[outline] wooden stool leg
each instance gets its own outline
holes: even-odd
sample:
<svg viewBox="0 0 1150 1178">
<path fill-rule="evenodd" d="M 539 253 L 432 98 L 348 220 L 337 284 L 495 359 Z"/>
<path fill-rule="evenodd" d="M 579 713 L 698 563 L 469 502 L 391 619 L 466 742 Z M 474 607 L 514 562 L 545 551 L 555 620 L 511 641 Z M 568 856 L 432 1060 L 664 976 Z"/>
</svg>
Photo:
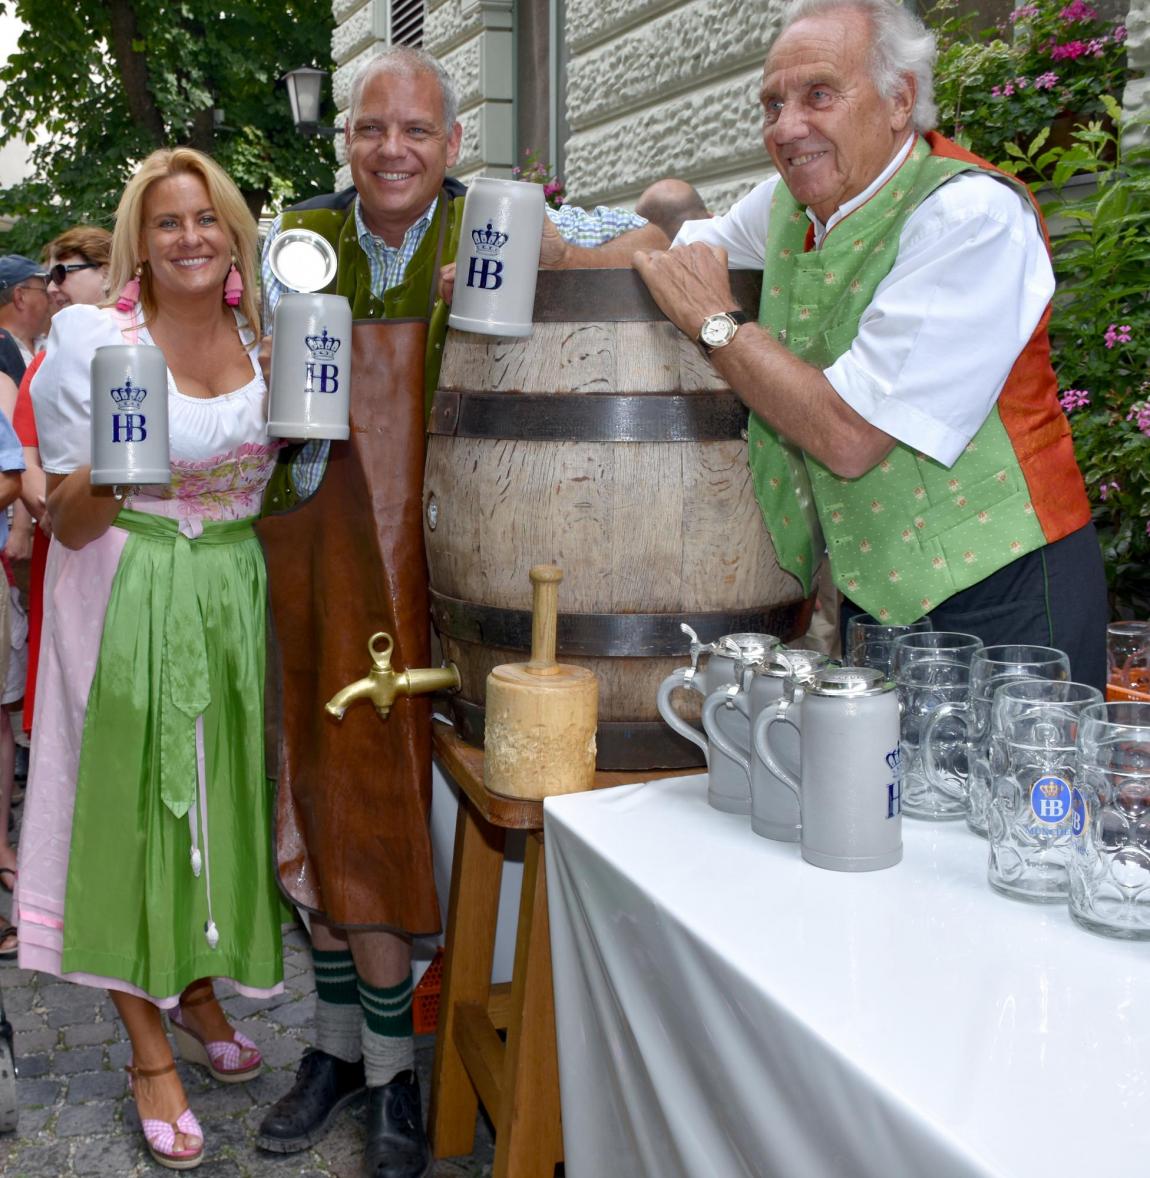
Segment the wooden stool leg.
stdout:
<svg viewBox="0 0 1150 1178">
<path fill-rule="evenodd" d="M 456 1045 L 456 1011 L 461 1004 L 486 1005 L 490 985 L 503 859 L 504 830 L 484 822 L 461 792 L 457 823 L 449 902 L 443 976 L 428 1121 L 430 1139 L 435 1157 L 468 1155 L 473 1149 L 478 1104 L 477 1095 Z"/>
<path fill-rule="evenodd" d="M 511 1020 L 508 1027 L 501 1104 L 497 1114 L 493 1178 L 551 1178 L 555 1164 L 563 1157 L 543 836 L 541 832 L 532 832 L 527 838 L 512 988 Z"/>
</svg>

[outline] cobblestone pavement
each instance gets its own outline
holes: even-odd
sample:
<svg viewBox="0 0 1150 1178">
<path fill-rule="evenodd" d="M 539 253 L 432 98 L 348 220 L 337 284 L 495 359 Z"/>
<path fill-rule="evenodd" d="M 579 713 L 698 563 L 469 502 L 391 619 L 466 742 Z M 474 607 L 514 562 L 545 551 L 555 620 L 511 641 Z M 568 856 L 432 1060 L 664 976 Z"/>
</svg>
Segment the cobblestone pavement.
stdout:
<svg viewBox="0 0 1150 1178">
<path fill-rule="evenodd" d="M 61 1175 L 130 1176 L 164 1173 L 148 1156 L 123 1070 L 131 1048 L 106 993 L 15 968 L 15 962 L 0 962 L 0 992 L 14 1032 L 18 1068 L 19 1126 L 15 1133 L 0 1136 L 0 1173 L 7 1178 L 56 1178 Z M 286 937 L 285 993 L 271 1000 L 253 1000 L 219 989 L 224 1008 L 262 1050 L 266 1070 L 256 1079 L 245 1084 L 217 1085 L 203 1069 L 180 1062 L 179 1069 L 192 1106 L 204 1129 L 207 1155 L 198 1173 L 214 1176 L 290 1176 L 358 1178 L 363 1142 L 363 1104 L 343 1116 L 319 1146 L 295 1155 L 273 1155 L 255 1149 L 255 1135 L 264 1111 L 292 1085 L 298 1059 L 307 1045 L 314 1009 L 314 986 L 305 933 L 297 928 Z M 492 1142 L 486 1124 L 480 1120 L 475 1151 L 470 1157 L 437 1162 L 433 1178 L 477 1178 L 491 1174 Z M 426 1112 L 434 1040 L 429 1035 L 415 1041 Z M 0 909 L 7 911 L 11 897 L 1 892 Z"/>
</svg>

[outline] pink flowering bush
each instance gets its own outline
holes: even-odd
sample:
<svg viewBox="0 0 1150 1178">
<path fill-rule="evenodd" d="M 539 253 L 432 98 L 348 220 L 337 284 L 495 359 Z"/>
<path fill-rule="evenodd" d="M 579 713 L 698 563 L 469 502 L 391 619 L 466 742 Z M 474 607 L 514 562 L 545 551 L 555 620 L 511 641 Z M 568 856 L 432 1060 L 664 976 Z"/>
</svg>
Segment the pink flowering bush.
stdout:
<svg viewBox="0 0 1150 1178">
<path fill-rule="evenodd" d="M 513 177 L 520 180 L 541 184 L 543 186 L 545 201 L 551 207 L 557 209 L 564 204 L 566 199 L 564 182 L 560 178 L 553 176 L 550 165 L 540 159 L 532 149 L 524 152 L 524 166 L 512 168 Z"/>
<path fill-rule="evenodd" d="M 940 38 L 936 83 L 940 130 L 1009 171 L 1025 170 L 1026 164 L 1006 157 L 1006 144 L 1026 145 L 1041 129 L 1064 125 L 1067 139 L 1073 127 L 1104 116 L 1103 96 L 1119 96 L 1128 76 L 1125 48 L 1126 30 L 1122 23 L 1104 20 L 1092 5 L 1081 0 L 1063 4 L 1039 1 L 1015 8 L 1005 25 L 986 34 L 973 33 L 970 19 L 955 18 L 956 0 L 940 0 L 926 16 Z"/>
<path fill-rule="evenodd" d="M 1024 150 L 1012 149 L 1054 194 L 1043 207 L 1048 219 L 1060 227 L 1051 242 L 1057 285 L 1050 323 L 1052 353 L 1063 411 L 1067 414 L 1103 547 L 1116 616 L 1150 616 L 1150 281 L 1150 148 L 1125 148 L 1121 141 L 1121 111 L 1114 99 L 1106 96 L 1106 110 L 1114 131 L 1098 122 L 1076 132 L 1070 147 L 1049 147 L 1045 130 Z M 1092 173 L 1097 188 L 1065 187 L 1068 178 Z"/>
</svg>

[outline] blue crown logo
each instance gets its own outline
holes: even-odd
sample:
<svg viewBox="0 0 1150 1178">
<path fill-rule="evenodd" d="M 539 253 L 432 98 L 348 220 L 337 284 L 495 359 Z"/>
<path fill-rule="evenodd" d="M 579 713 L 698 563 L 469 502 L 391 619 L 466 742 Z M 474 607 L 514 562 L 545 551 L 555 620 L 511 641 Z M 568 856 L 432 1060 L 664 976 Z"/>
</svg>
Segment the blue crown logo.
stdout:
<svg viewBox="0 0 1150 1178">
<path fill-rule="evenodd" d="M 489 220 L 485 230 L 477 229 L 472 231 L 472 238 L 478 253 L 491 256 L 497 255 L 499 251 L 509 240 L 509 234 L 494 230 L 492 224 Z"/>
<path fill-rule="evenodd" d="M 897 777 L 900 771 L 901 763 L 901 745 L 890 752 L 885 757 L 886 763 L 890 769 Z"/>
<path fill-rule="evenodd" d="M 321 335 L 305 336 L 305 343 L 314 356 L 320 359 L 330 360 L 335 358 L 341 346 L 341 340 L 328 334 L 325 326 Z"/>
<path fill-rule="evenodd" d="M 147 395 L 147 389 L 132 384 L 130 377 L 126 377 L 124 385 L 119 387 L 115 387 L 110 390 L 113 399 L 119 407 L 126 409 L 142 409 L 142 404 Z"/>
</svg>

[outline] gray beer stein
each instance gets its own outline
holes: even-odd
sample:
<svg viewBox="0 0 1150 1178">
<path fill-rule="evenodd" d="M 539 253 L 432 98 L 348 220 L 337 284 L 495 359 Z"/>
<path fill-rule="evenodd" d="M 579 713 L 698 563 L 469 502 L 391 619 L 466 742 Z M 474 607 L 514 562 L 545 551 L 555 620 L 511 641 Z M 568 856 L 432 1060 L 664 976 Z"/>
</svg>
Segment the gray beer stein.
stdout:
<svg viewBox="0 0 1150 1178">
<path fill-rule="evenodd" d="M 748 778 L 741 764 L 710 743 L 706 736 L 677 713 L 672 702 L 672 693 L 678 688 L 685 688 L 700 694 L 705 699 L 716 690 L 741 683 L 750 666 L 780 644 L 776 637 L 764 634 L 738 633 L 724 636 L 712 644 L 701 644 L 694 632 L 684 625 L 682 629 L 691 637 L 692 667 L 676 670 L 661 683 L 657 696 L 657 707 L 662 718 L 673 730 L 702 749 L 707 759 L 709 780 L 708 801 L 714 808 L 731 813 L 750 814 L 751 798 Z M 750 751 L 749 721 L 743 714 L 732 709 L 718 721 L 727 736 L 740 748 Z"/>
<path fill-rule="evenodd" d="M 270 436 L 297 439 L 346 440 L 349 436 L 349 407 L 352 349 L 352 317 L 349 301 L 341 295 L 316 293 L 331 282 L 336 272 L 336 253 L 325 239 L 310 230 L 295 229 L 283 232 L 273 241 L 269 254 L 269 265 L 278 280 L 293 293 L 284 293 L 275 309 L 267 428 Z"/>
<path fill-rule="evenodd" d="M 802 707 L 786 720 L 800 730 L 800 772 L 797 777 L 782 764 L 777 732 L 785 726 L 775 714 L 767 724 L 764 746 L 768 767 L 800 801 L 802 857 L 809 863 L 832 870 L 867 871 L 893 866 L 902 859 L 899 712 L 895 688 L 877 668 L 823 668 L 806 687 Z"/>
<path fill-rule="evenodd" d="M 91 362 L 91 483 L 95 485 L 128 485 L 167 484 L 171 482 L 168 413 L 168 371 L 162 351 L 151 344 L 106 345 L 96 349 Z"/>
<path fill-rule="evenodd" d="M 801 684 L 810 680 L 816 671 L 828 663 L 827 656 L 819 651 L 776 648 L 751 667 L 744 683 L 715 691 L 708 697 L 703 714 L 704 727 L 712 744 L 741 765 L 750 780 L 752 830 L 761 836 L 784 842 L 799 842 L 799 813 L 797 801 L 790 790 L 767 768 L 760 750 L 765 721 L 785 694 L 789 706 L 798 706 L 802 692 Z M 737 710 L 749 720 L 752 737 L 750 754 L 730 740 L 718 719 L 725 709 Z M 797 774 L 799 767 L 798 729 L 792 728 L 780 737 L 780 754 L 785 764 Z"/>
<path fill-rule="evenodd" d="M 453 328 L 495 336 L 522 337 L 531 335 L 541 236 L 545 214 L 545 201 L 542 186 L 533 183 L 485 177 L 470 179 L 464 206 L 456 262 L 454 294 L 448 322 Z"/>
</svg>

